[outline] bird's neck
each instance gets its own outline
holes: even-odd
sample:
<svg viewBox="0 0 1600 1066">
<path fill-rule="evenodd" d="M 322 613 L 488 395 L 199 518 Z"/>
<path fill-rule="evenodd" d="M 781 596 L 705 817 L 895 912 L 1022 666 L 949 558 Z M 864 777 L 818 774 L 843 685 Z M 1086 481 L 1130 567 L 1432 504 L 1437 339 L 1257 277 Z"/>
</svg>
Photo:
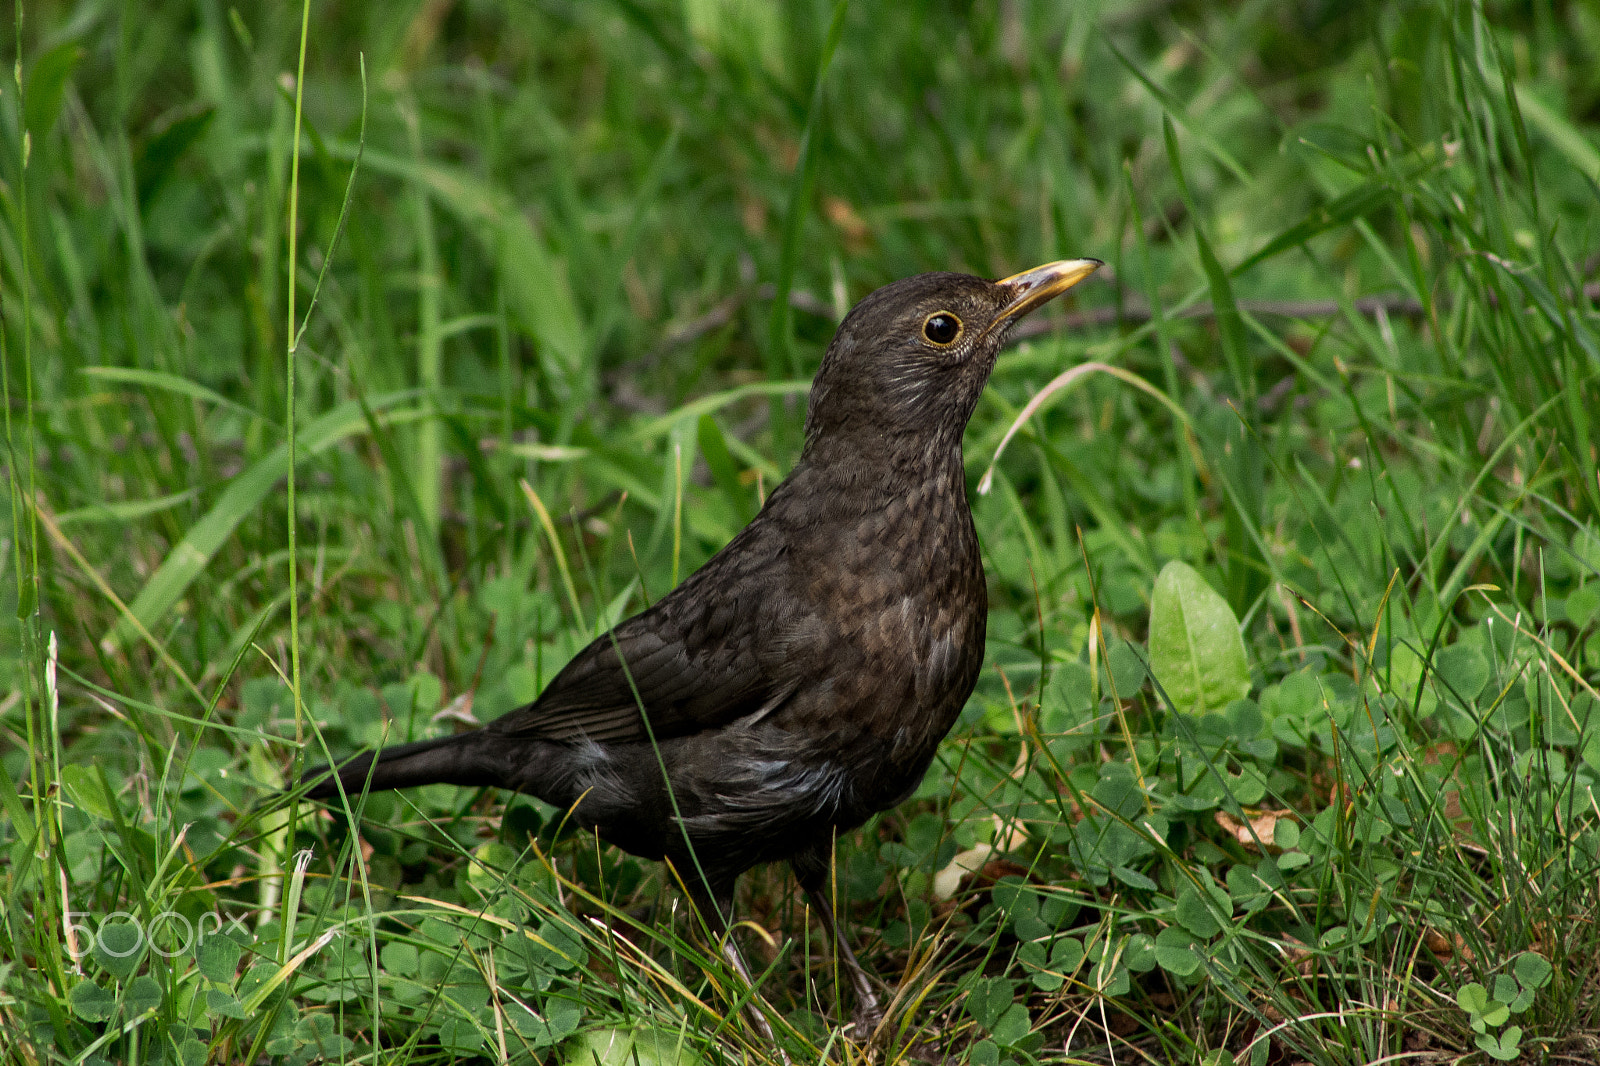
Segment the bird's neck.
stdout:
<svg viewBox="0 0 1600 1066">
<path fill-rule="evenodd" d="M 846 528 L 887 511 L 899 514 L 907 521 L 953 522 L 962 529 L 963 544 L 971 524 L 960 440 L 936 442 L 926 437 L 916 442 L 888 438 L 873 443 L 856 437 L 817 440 L 810 443 L 790 475 L 768 501 L 773 519 L 786 528 Z M 897 505 L 916 502 L 910 509 Z"/>
<path fill-rule="evenodd" d="M 892 493 L 909 483 L 931 480 L 945 482 L 952 488 L 965 488 L 961 427 L 951 430 L 941 429 L 912 433 L 885 433 L 817 434 L 808 439 L 796 471 L 804 469 L 824 479 L 862 487 L 852 491 L 869 492 L 875 487 Z"/>
</svg>

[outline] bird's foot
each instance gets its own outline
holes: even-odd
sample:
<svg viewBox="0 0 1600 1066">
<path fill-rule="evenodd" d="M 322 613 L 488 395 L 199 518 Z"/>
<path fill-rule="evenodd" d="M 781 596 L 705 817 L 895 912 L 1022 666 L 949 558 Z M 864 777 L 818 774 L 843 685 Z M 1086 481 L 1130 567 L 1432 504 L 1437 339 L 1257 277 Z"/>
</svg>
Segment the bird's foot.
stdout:
<svg viewBox="0 0 1600 1066">
<path fill-rule="evenodd" d="M 865 1044 L 873 1040 L 884 1019 L 884 1012 L 874 998 L 858 1001 L 852 1016 L 852 1035 L 856 1041 Z"/>
</svg>

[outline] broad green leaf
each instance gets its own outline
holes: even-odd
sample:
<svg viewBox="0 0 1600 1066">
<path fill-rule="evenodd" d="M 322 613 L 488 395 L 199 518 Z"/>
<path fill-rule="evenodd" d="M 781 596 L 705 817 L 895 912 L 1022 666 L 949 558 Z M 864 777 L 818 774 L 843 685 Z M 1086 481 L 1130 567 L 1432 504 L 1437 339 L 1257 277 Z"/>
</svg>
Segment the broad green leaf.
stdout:
<svg viewBox="0 0 1600 1066">
<path fill-rule="evenodd" d="M 294 1034 L 301 1047 L 315 1050 L 318 1057 L 330 1061 L 337 1061 L 347 1055 L 354 1045 L 351 1040 L 338 1031 L 338 1022 L 331 1014 L 311 1013 L 302 1017 L 295 1027 Z M 468 1047 L 479 1046 L 475 1042 Z"/>
<path fill-rule="evenodd" d="M 1120 882 L 1138 890 L 1149 892 L 1154 892 L 1160 887 L 1154 880 L 1134 869 L 1125 865 L 1116 865 L 1111 868 L 1112 875 Z"/>
<path fill-rule="evenodd" d="M 264 1047 L 268 1055 L 287 1055 L 301 1049 L 302 1045 L 294 1033 L 298 1020 L 298 1013 L 292 1004 L 285 1004 L 274 1023 Z"/>
<path fill-rule="evenodd" d="M 214 934 L 205 938 L 197 954 L 198 968 L 205 977 L 220 984 L 232 986 L 242 953 L 240 945 L 225 935 Z"/>
<path fill-rule="evenodd" d="M 689 1045 L 686 1033 L 652 1028 L 628 1029 L 607 1027 L 584 1032 L 561 1051 L 559 1061 L 574 1066 L 701 1066 L 706 1060 Z"/>
<path fill-rule="evenodd" d="M 1123 964 L 1133 973 L 1145 973 L 1155 968 L 1157 964 L 1153 937 L 1144 933 L 1135 933 L 1128 937 L 1122 955 Z"/>
<path fill-rule="evenodd" d="M 1049 943 L 1042 941 L 1023 943 L 1019 949 L 1019 959 L 1033 971 L 1029 975 L 1033 985 L 1044 991 L 1055 991 L 1061 987 L 1067 975 L 1072 974 L 1084 960 L 1084 950 L 1081 942 L 1075 938 L 1062 936 Z"/>
<path fill-rule="evenodd" d="M 1490 664 L 1479 649 L 1469 644 L 1456 644 L 1439 650 L 1434 657 L 1434 668 L 1438 677 L 1455 697 L 1469 703 L 1476 698 L 1488 682 L 1490 675 Z"/>
<path fill-rule="evenodd" d="M 1479 1035 L 1474 1039 L 1477 1046 L 1498 1061 L 1511 1062 L 1520 1056 L 1519 1046 L 1523 1031 L 1520 1027 L 1512 1026 L 1497 1037 L 1490 1034 Z"/>
<path fill-rule="evenodd" d="M 120 979 L 125 979 L 136 971 L 144 955 L 145 940 L 141 927 L 133 921 L 104 921 L 97 927 L 93 951 L 94 958 L 106 972 Z"/>
<path fill-rule="evenodd" d="M 1218 915 L 1229 916 L 1232 910 L 1232 901 L 1225 891 L 1215 888 L 1203 890 L 1192 884 L 1187 884 L 1179 891 L 1174 914 L 1181 926 L 1196 937 L 1203 939 L 1216 935 L 1223 927 Z"/>
<path fill-rule="evenodd" d="M 1575 529 L 1571 541 L 1571 550 L 1582 567 L 1592 574 L 1600 574 L 1600 531 L 1587 527 Z"/>
<path fill-rule="evenodd" d="M 1004 1014 L 1014 1003 L 1016 988 L 1015 983 L 1004 978 L 980 978 L 973 982 L 966 1003 L 966 1011 L 981 1027 L 992 1032 L 999 1023 Z"/>
<path fill-rule="evenodd" d="M 242 1006 L 236 998 L 223 991 L 215 989 L 208 989 L 205 996 L 208 1013 L 230 1018 L 243 1019 L 247 1016 Z"/>
<path fill-rule="evenodd" d="M 1518 982 L 1526 989 L 1536 990 L 1549 983 L 1553 975 L 1553 965 L 1538 952 L 1528 951 L 1520 954 L 1513 960 L 1512 969 Z"/>
<path fill-rule="evenodd" d="M 93 1022 L 104 1021 L 112 1017 L 116 1010 L 116 999 L 111 991 L 89 980 L 82 980 L 71 989 L 68 999 L 72 1013 L 83 1020 Z"/>
<path fill-rule="evenodd" d="M 1488 990 L 1476 982 L 1462 986 L 1457 995 L 1457 1003 L 1470 1015 L 1475 1029 L 1482 1031 L 1481 1026 L 1496 1027 L 1504 1023 L 1510 1017 L 1507 1005 L 1490 997 Z"/>
<path fill-rule="evenodd" d="M 1023 942 L 1018 946 L 1017 961 L 1028 971 L 1044 971 L 1048 965 L 1048 954 L 1046 945 L 1040 942 Z M 1029 972 L 1029 976 L 1034 985 L 1044 991 L 1055 991 L 1063 982 L 1059 976 L 1043 972 Z"/>
<path fill-rule="evenodd" d="M 391 973 L 403 975 L 414 975 L 418 972 L 419 956 L 416 946 L 392 940 L 380 950 L 380 959 L 384 970 Z"/>
<path fill-rule="evenodd" d="M 1141 655 L 1125 641 L 1115 640 L 1110 642 L 1106 661 L 1117 696 L 1122 699 L 1132 698 L 1138 691 L 1145 681 L 1145 667 Z"/>
<path fill-rule="evenodd" d="M 1566 619 L 1579 629 L 1585 628 L 1600 612 L 1600 582 L 1591 582 L 1586 585 L 1569 593 L 1565 600 Z"/>
<path fill-rule="evenodd" d="M 1151 606 L 1149 648 L 1151 670 L 1177 711 L 1188 713 L 1221 710 L 1250 692 L 1250 677 L 1244 644 L 1234 612 L 1191 566 L 1180 561 L 1168 562 L 1157 578 Z"/>
<path fill-rule="evenodd" d="M 1391 650 L 1387 674 L 1387 681 L 1389 690 L 1408 700 L 1413 697 L 1422 678 L 1423 668 L 1421 656 L 1411 647 L 1405 644 L 1398 644 Z"/>
<path fill-rule="evenodd" d="M 516 865 L 517 852 L 506 844 L 491 840 L 479 846 L 474 853 L 474 860 L 468 868 L 467 877 L 472 886 L 480 892 L 487 894 L 500 889 L 508 881 L 506 872 Z"/>
<path fill-rule="evenodd" d="M 582 1021 L 583 1009 L 579 1004 L 566 999 L 552 997 L 544 1002 L 546 1032 L 551 1043 L 558 1043 L 574 1032 Z"/>
<path fill-rule="evenodd" d="M 1020 1003 L 1014 1003 L 1004 1010 L 991 1029 L 992 1035 L 997 1043 L 1003 1046 L 1016 1045 L 1031 1032 L 1031 1020 L 1025 1005 Z"/>
<path fill-rule="evenodd" d="M 1085 956 L 1085 952 L 1082 942 L 1074 937 L 1064 936 L 1056 939 L 1052 945 L 1050 963 L 1052 969 L 1061 973 L 1072 973 L 1080 966 Z"/>
<path fill-rule="evenodd" d="M 105 793 L 100 777 L 93 768 L 79 764 L 64 764 L 61 768 L 61 784 L 74 805 L 91 816 L 105 820 L 113 820 L 115 813 L 115 802 Z"/>
<path fill-rule="evenodd" d="M 1155 955 L 1157 963 L 1162 969 L 1179 977 L 1187 977 L 1196 972 L 1202 965 L 1202 960 L 1193 948 L 1194 938 L 1184 928 L 1174 925 L 1162 930 L 1155 938 Z"/>
<path fill-rule="evenodd" d="M 972 1066 L 996 1066 L 999 1062 L 999 1049 L 994 1041 L 985 1039 L 971 1045 L 967 1052 L 967 1062 Z"/>
</svg>

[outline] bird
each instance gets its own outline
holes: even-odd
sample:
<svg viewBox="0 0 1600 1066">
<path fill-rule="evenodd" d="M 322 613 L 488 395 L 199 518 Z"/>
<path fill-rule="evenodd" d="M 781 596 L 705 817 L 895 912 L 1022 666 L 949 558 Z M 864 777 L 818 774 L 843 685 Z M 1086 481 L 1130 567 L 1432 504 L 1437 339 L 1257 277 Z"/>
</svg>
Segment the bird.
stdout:
<svg viewBox="0 0 1600 1066">
<path fill-rule="evenodd" d="M 729 931 L 736 878 L 758 864 L 786 861 L 820 919 L 853 988 L 855 1033 L 870 1036 L 884 1017 L 871 981 L 851 949 L 826 892 L 834 838 L 911 797 L 975 687 L 984 657 L 988 589 L 966 490 L 962 436 L 1012 325 L 1104 264 L 1087 258 L 1055 261 L 996 281 L 954 272 L 923 273 L 885 285 L 862 299 L 838 326 L 810 389 L 801 457 L 746 527 L 667 596 L 596 638 L 563 667 L 532 702 L 468 733 L 390 747 L 307 772 L 305 795 L 317 801 L 436 783 L 511 790 L 567 810 L 578 825 L 633 855 L 670 862 L 710 934 L 742 981 L 754 985 Z M 770 1041 L 772 1029 L 754 1007 L 754 1024 Z"/>
</svg>

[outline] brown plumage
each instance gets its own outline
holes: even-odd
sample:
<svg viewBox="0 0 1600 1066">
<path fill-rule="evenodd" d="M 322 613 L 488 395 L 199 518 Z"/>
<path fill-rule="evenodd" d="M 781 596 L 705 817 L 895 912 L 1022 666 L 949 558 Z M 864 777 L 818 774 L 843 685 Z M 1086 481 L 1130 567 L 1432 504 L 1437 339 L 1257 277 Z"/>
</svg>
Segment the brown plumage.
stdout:
<svg viewBox="0 0 1600 1066">
<path fill-rule="evenodd" d="M 960 439 L 1012 323 L 1100 266 L 1094 259 L 1052 263 L 998 282 L 952 273 L 923 274 L 883 287 L 862 300 L 839 327 L 812 385 L 801 459 L 746 528 L 663 600 L 591 643 L 554 677 L 537 700 L 473 732 L 356 757 L 307 790 L 313 799 L 439 782 L 511 789 L 572 810 L 576 821 L 632 854 L 671 860 L 714 933 L 726 931 L 736 875 L 757 864 L 786 858 L 831 932 L 856 987 L 858 1025 L 875 1025 L 880 1015 L 869 983 L 838 932 L 824 890 L 832 838 L 910 795 L 975 685 L 983 658 L 987 601 L 979 546 L 967 501 Z"/>
</svg>

